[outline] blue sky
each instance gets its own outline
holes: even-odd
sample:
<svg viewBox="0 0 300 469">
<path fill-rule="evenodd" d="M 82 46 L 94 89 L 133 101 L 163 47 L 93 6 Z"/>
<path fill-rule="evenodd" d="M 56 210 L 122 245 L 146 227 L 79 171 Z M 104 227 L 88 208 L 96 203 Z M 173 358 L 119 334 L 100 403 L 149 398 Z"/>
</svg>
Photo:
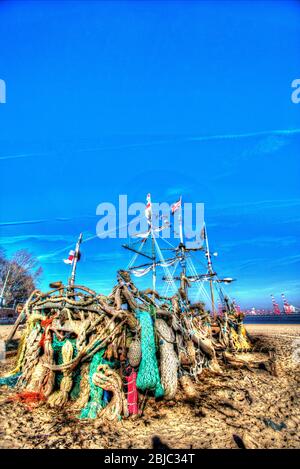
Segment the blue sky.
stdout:
<svg viewBox="0 0 300 469">
<path fill-rule="evenodd" d="M 291 102 L 291 82 L 300 76 L 300 5 L 296 2 L 228 2 L 177 2 L 23 1 L 1 1 L 0 6 L 0 76 L 7 84 L 7 103 L 0 105 L 0 244 L 11 256 L 17 249 L 26 248 L 39 258 L 44 271 L 41 287 L 46 289 L 49 281 L 68 278 L 68 269 L 61 261 L 81 229 L 86 238 L 95 234 L 97 205 L 105 201 L 116 203 L 120 194 L 128 194 L 129 202 L 144 201 L 148 191 L 156 201 L 174 202 L 181 193 L 186 202 L 203 202 L 212 248 L 220 253 L 214 265 L 220 275 L 236 277 L 238 281 L 230 287 L 230 293 L 244 306 L 269 306 L 271 293 L 285 292 L 290 301 L 299 305 L 300 268 L 299 241 L 300 106 Z M 82 245 L 83 257 L 78 269 L 78 282 L 107 293 L 114 282 L 116 269 L 127 265 L 129 257 L 120 247 L 123 240 L 101 240 L 96 238 Z"/>
</svg>

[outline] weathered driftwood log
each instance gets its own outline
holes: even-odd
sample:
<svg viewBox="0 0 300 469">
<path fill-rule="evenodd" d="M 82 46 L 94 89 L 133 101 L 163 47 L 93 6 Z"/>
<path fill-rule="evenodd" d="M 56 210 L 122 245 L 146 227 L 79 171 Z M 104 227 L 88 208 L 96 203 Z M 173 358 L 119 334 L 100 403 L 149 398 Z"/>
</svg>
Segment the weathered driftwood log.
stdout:
<svg viewBox="0 0 300 469">
<path fill-rule="evenodd" d="M 115 306 L 117 310 L 120 310 L 122 306 L 121 289 L 120 287 L 117 287 L 115 291 L 114 298 L 114 300 Z"/>
<path fill-rule="evenodd" d="M 250 356 L 246 359 L 238 357 L 224 350 L 223 355 L 225 363 L 227 363 L 231 366 L 237 368 L 244 367 L 249 369 L 253 368 L 260 369 L 264 369 L 270 373 L 271 374 L 273 374 L 274 370 L 274 366 L 273 359 L 269 356 L 268 358 L 260 360 L 254 359 Z"/>
<path fill-rule="evenodd" d="M 192 333 L 190 330 L 190 325 L 185 317 L 184 316 L 183 320 L 187 329 L 188 331 L 189 329 L 191 339 L 195 344 L 199 346 L 201 350 L 211 358 L 215 358 L 215 351 L 212 343 L 211 338 L 205 337 L 200 334 L 200 332 L 196 333 Z"/>
<path fill-rule="evenodd" d="M 132 294 L 126 285 L 124 285 L 120 288 L 122 288 L 122 293 L 126 300 L 128 304 L 128 305 L 132 311 L 136 311 L 138 308 L 138 306 Z"/>
<path fill-rule="evenodd" d="M 148 300 L 153 300 L 150 298 L 148 298 L 149 295 L 151 295 L 155 297 L 156 299 L 160 299 L 161 298 L 158 292 L 152 289 L 148 288 L 148 289 L 141 291 L 139 293 L 144 295 L 145 296 L 146 296 Z"/>
</svg>

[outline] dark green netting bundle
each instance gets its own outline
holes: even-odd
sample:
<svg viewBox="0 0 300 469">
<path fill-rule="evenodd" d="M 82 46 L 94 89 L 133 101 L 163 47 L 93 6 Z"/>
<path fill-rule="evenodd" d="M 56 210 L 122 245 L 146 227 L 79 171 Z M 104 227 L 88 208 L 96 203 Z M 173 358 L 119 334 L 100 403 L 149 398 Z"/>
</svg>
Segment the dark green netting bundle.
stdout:
<svg viewBox="0 0 300 469">
<path fill-rule="evenodd" d="M 93 355 L 89 368 L 89 381 L 90 389 L 89 400 L 86 406 L 83 408 L 79 417 L 82 419 L 89 418 L 95 419 L 101 409 L 105 407 L 109 401 L 110 393 L 95 385 L 92 379 L 94 373 L 97 372 L 99 365 L 104 364 L 108 365 L 112 368 L 119 364 L 118 360 L 113 360 L 109 361 L 103 358 L 106 349 L 102 349 Z"/>
<path fill-rule="evenodd" d="M 90 393 L 89 400 L 86 406 L 82 410 L 80 414 L 80 418 L 83 419 L 90 418 L 95 419 L 99 411 L 104 407 L 103 396 L 103 389 L 95 385 L 92 380 L 93 375 L 97 370 L 100 364 L 104 364 L 103 354 L 104 356 L 105 349 L 101 349 L 101 350 L 94 354 L 90 364 L 89 371 L 89 377 Z"/>
<path fill-rule="evenodd" d="M 155 397 L 161 397 L 165 394 L 161 384 L 157 360 L 153 322 L 149 312 L 142 311 L 138 311 L 136 315 L 141 325 L 141 342 L 142 356 L 137 376 L 136 384 L 139 389 L 143 391 L 149 390 L 154 392 Z"/>
</svg>

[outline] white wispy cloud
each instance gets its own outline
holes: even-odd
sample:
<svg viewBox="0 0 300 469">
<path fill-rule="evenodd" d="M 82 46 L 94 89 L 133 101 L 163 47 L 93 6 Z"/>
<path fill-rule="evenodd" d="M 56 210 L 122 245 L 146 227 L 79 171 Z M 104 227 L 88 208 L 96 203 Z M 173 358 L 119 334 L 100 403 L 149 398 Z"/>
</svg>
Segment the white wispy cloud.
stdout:
<svg viewBox="0 0 300 469">
<path fill-rule="evenodd" d="M 48 221 L 49 220 L 43 219 L 35 219 L 31 220 L 24 220 L 10 221 L 6 221 L 0 222 L 0 226 L 2 227 L 7 226 L 17 225 L 36 224 L 44 223 Z"/>
<path fill-rule="evenodd" d="M 26 154 L 22 154 L 8 155 L 0 156 L 0 161 L 15 159 L 24 158 L 36 157 L 41 156 L 41 153 L 24 153 Z"/>
<path fill-rule="evenodd" d="M 24 220 L 4 221 L 0 222 L 0 227 L 10 226 L 17 225 L 38 224 L 46 223 L 61 222 L 66 222 L 75 220 L 88 219 L 92 218 L 90 219 L 96 218 L 96 215 L 77 215 L 79 216 L 67 217 L 59 217 L 51 219 L 38 219 Z"/>
<path fill-rule="evenodd" d="M 244 138 L 258 137 L 263 136 L 285 136 L 300 135 L 300 129 L 283 129 L 279 130 L 270 130 L 254 132 L 250 132 L 234 134 L 223 134 L 207 136 L 191 137 L 191 140 L 195 141 L 218 140 L 227 140 L 225 139 L 234 140 Z"/>
<path fill-rule="evenodd" d="M 217 140 L 235 140 L 255 137 L 274 136 L 283 137 L 296 135 L 300 135 L 300 129 L 279 129 L 275 130 L 269 130 L 253 132 L 235 133 L 222 134 L 206 135 L 194 136 L 180 137 L 169 139 L 150 140 L 146 142 L 135 142 L 110 146 L 86 149 L 87 150 L 81 149 L 77 151 L 96 151 L 106 149 L 110 150 L 119 149 L 148 146 L 156 145 L 160 145 L 172 143 L 177 144 L 177 143 L 192 142 L 203 142 Z"/>
<path fill-rule="evenodd" d="M 293 199 L 274 199 L 253 201 L 230 204 L 222 204 L 213 206 L 209 209 L 212 211 L 219 211 L 223 213 L 233 211 L 240 208 L 245 212 L 249 213 L 253 212 L 257 212 L 259 210 L 264 211 L 267 209 L 300 207 L 300 198 L 295 198 Z"/>
<path fill-rule="evenodd" d="M 70 235 L 55 234 L 51 235 L 37 234 L 28 234 L 30 235 L 26 235 L 10 236 L 0 237 L 0 245 L 7 245 L 16 244 L 33 241 L 46 242 L 70 242 L 75 238 Z"/>
<path fill-rule="evenodd" d="M 183 136 L 171 138 L 164 138 L 139 142 L 132 142 L 113 145 L 100 145 L 97 147 L 72 149 L 72 153 L 93 152 L 125 149 L 128 148 L 135 148 L 169 144 L 173 144 L 189 142 L 202 142 L 218 140 L 235 140 L 255 137 L 274 136 L 283 137 L 296 135 L 300 135 L 300 129 L 286 129 L 268 130 L 252 132 L 207 135 L 193 136 Z M 0 156 L 0 161 L 12 159 L 46 156 L 54 153 L 24 153 L 26 154 L 6 155 Z"/>
<path fill-rule="evenodd" d="M 253 156 L 270 154 L 275 152 L 289 143 L 289 141 L 284 134 L 284 138 L 282 138 L 282 135 L 268 135 L 260 140 L 252 146 L 244 150 L 240 158 L 247 158 Z"/>
<path fill-rule="evenodd" d="M 60 259 L 60 255 L 65 253 L 70 249 L 75 247 L 75 243 L 76 241 L 73 236 L 70 239 L 70 243 L 62 248 L 58 249 L 54 251 L 39 255 L 37 258 L 40 262 L 42 261 L 46 263 L 55 263 L 59 261 Z M 98 235 L 90 235 L 90 233 L 84 233 L 83 235 L 83 239 L 82 244 L 85 242 L 92 240 L 98 237 L 96 236 Z"/>
<path fill-rule="evenodd" d="M 300 254 L 292 254 L 287 256 L 281 257 L 276 257 L 275 259 L 271 259 L 271 261 L 269 261 L 271 266 L 280 267 L 296 264 L 300 263 Z"/>
<path fill-rule="evenodd" d="M 260 237 L 253 237 L 245 239 L 233 240 L 229 242 L 222 243 L 222 251 L 229 250 L 236 247 L 241 246 L 250 245 L 248 246 L 265 247 L 271 246 L 274 248 L 275 246 L 280 247 L 290 246 L 297 244 L 299 239 L 294 236 L 262 236 Z"/>
</svg>

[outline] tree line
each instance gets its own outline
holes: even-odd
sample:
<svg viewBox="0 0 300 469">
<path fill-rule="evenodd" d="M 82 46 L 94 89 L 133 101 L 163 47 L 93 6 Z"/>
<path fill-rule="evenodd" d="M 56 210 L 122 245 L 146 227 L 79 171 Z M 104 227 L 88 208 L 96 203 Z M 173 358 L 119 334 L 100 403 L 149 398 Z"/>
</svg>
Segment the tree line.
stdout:
<svg viewBox="0 0 300 469">
<path fill-rule="evenodd" d="M 38 266 L 38 262 L 32 254 L 26 250 L 20 250 L 15 253 L 11 259 L 8 259 L 4 250 L 0 248 L 0 306 L 12 307 L 19 303 L 24 302 L 36 287 L 42 274 L 42 268 Z"/>
</svg>

